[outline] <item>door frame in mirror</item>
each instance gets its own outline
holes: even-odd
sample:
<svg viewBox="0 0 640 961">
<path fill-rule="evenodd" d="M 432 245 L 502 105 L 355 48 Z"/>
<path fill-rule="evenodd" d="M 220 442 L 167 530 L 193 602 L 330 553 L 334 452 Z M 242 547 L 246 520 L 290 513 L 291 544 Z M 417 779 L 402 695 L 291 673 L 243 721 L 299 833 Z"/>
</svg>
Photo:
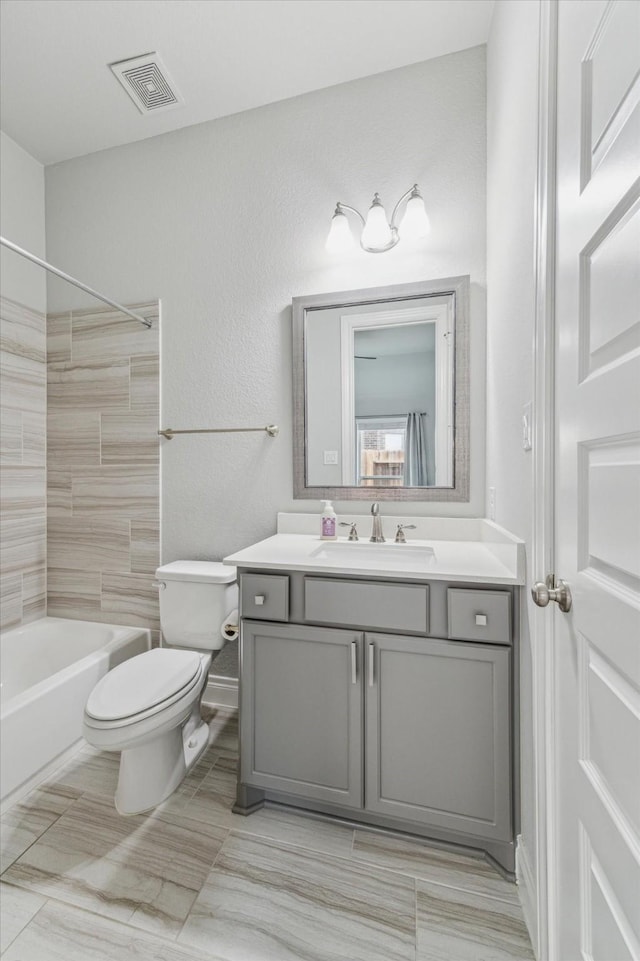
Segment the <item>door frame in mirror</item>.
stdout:
<svg viewBox="0 0 640 961">
<path fill-rule="evenodd" d="M 313 295 L 293 298 L 293 456 L 294 462 L 293 495 L 295 499 L 370 500 L 470 502 L 470 367 L 469 344 L 470 281 L 469 274 L 455 277 L 405 284 Z M 453 485 L 449 487 L 400 487 L 312 486 L 307 484 L 307 408 L 305 354 L 306 350 L 306 312 L 310 310 L 387 303 L 391 306 L 398 301 L 453 295 L 455 352 L 454 368 Z"/>
</svg>

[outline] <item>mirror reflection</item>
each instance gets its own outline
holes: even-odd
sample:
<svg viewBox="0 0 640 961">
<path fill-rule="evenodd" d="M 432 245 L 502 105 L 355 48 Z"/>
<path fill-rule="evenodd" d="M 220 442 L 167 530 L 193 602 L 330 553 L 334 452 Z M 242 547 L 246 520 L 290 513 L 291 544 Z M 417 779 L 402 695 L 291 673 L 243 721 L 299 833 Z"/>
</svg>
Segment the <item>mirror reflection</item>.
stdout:
<svg viewBox="0 0 640 961">
<path fill-rule="evenodd" d="M 296 496 L 313 496 L 329 489 L 335 497 L 408 496 L 407 491 L 432 489 L 453 492 L 456 471 L 455 430 L 456 340 L 459 335 L 456 314 L 463 296 L 465 278 L 453 278 L 459 283 L 449 290 L 434 283 L 295 299 L 293 306 L 298 356 L 296 411 L 296 481 Z"/>
</svg>

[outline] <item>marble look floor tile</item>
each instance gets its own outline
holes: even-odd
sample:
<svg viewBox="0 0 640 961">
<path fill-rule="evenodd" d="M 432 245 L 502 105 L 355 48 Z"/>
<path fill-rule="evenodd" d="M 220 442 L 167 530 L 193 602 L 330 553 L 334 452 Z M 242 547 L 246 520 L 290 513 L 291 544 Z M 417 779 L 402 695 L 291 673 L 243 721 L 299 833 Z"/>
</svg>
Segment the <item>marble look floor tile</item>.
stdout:
<svg viewBox="0 0 640 961">
<path fill-rule="evenodd" d="M 203 707 L 203 715 L 209 724 L 210 730 L 209 744 L 217 751 L 237 757 L 239 748 L 238 721 L 238 714 L 236 709 L 216 707 Z"/>
<path fill-rule="evenodd" d="M 238 835 L 232 832 L 225 843 L 179 937 L 179 942 L 203 948 L 213 944 L 225 961 L 391 961 L 415 961 L 415 902 L 414 881 L 397 874 L 378 871 L 337 858 L 293 847 L 284 848 L 271 841 Z"/>
<path fill-rule="evenodd" d="M 60 817 L 79 796 L 79 792 L 70 787 L 52 784 L 43 787 L 33 792 L 21 802 L 10 808 L 0 819 L 0 870 L 3 872 L 18 858 Z"/>
<path fill-rule="evenodd" d="M 0 882 L 0 952 L 4 952 L 7 948 L 45 903 L 45 898 L 26 890 Z"/>
<path fill-rule="evenodd" d="M 356 859 L 371 863 L 378 867 L 396 871 L 418 878 L 486 895 L 519 904 L 516 885 L 502 877 L 496 869 L 483 859 L 458 854 L 434 846 L 425 841 L 364 830 L 355 830 L 352 855 Z"/>
<path fill-rule="evenodd" d="M 87 746 L 72 758 L 52 776 L 51 783 L 57 786 L 62 786 L 73 789 L 78 793 L 113 800 L 117 786 L 120 760 L 120 752 L 100 752 L 91 747 Z"/>
<path fill-rule="evenodd" d="M 267 838 L 288 844 L 340 857 L 350 858 L 353 835 L 353 828 L 340 823 L 307 816 L 289 808 L 274 806 L 267 806 L 247 816 L 242 816 L 242 821 L 234 820 L 233 833 Z"/>
<path fill-rule="evenodd" d="M 417 944 L 416 961 L 535 961 L 524 919 L 519 905 L 436 884 L 431 884 L 417 880 Z"/>
<path fill-rule="evenodd" d="M 237 759 L 225 755 L 218 757 L 193 794 L 189 796 L 175 794 L 157 810 L 162 817 L 165 812 L 178 814 L 206 824 L 229 828 L 233 826 L 240 829 L 245 821 L 244 816 L 232 814 L 232 809 L 236 797 L 237 775 Z"/>
<path fill-rule="evenodd" d="M 226 830 L 211 827 L 205 832 L 186 818 L 136 816 L 126 818 L 118 815 L 111 802 L 83 796 L 35 843 L 7 871 L 5 880 L 41 894 L 147 930 L 173 938 L 178 934 L 226 836 Z"/>
<path fill-rule="evenodd" d="M 3 957 L 3 961 L 220 961 L 220 957 L 206 949 L 193 953 L 190 949 L 136 930 L 128 926 L 67 905 L 49 901 L 13 942 Z"/>
</svg>

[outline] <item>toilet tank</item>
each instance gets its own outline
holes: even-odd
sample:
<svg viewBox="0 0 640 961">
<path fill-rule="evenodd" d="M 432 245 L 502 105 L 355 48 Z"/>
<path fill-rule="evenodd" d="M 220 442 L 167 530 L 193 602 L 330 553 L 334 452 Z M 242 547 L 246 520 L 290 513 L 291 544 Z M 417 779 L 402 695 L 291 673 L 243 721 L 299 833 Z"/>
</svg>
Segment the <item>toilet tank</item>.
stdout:
<svg viewBox="0 0 640 961">
<path fill-rule="evenodd" d="M 160 619 L 164 642 L 171 647 L 187 648 L 200 651 L 218 650 L 225 644 L 221 634 L 221 628 L 228 616 L 238 605 L 238 591 L 235 568 L 216 562 L 180 560 L 158 567 L 156 577 L 160 586 L 159 593 Z"/>
</svg>

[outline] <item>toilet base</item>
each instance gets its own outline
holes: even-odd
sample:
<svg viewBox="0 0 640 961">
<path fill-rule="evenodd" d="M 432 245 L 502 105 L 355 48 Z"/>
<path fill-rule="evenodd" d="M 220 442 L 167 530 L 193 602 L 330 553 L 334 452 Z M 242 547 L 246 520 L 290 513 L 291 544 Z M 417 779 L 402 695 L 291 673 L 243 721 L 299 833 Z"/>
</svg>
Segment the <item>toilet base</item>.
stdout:
<svg viewBox="0 0 640 961">
<path fill-rule="evenodd" d="M 161 733 L 158 737 L 131 748 L 122 750 L 115 804 L 118 813 L 122 815 L 133 815 L 143 813 L 154 808 L 171 795 L 207 748 L 209 735 L 209 726 L 200 717 L 200 706 L 197 702 L 186 724 Z"/>
</svg>

